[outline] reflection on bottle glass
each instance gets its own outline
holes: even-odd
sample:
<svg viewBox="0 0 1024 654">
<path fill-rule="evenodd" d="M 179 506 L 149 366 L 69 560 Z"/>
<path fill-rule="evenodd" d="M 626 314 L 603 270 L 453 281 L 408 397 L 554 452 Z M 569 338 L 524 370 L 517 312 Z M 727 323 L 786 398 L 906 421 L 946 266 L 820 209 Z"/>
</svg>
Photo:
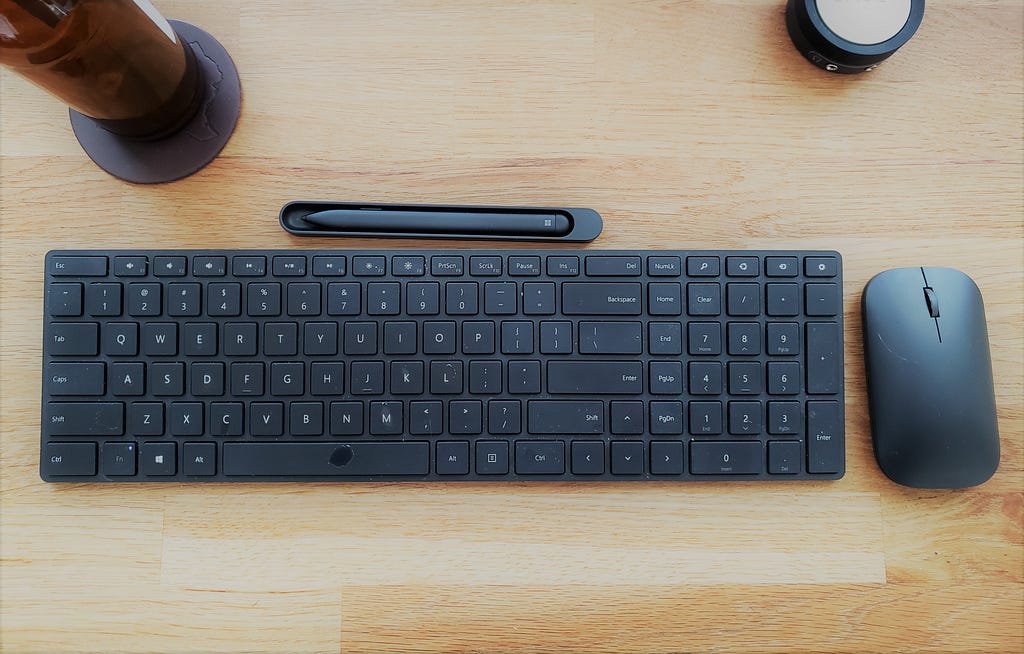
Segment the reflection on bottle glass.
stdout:
<svg viewBox="0 0 1024 654">
<path fill-rule="evenodd" d="M 194 115 L 202 99 L 201 73 L 192 49 L 181 41 L 148 0 L 0 0 L 0 62 L 56 96 L 77 111 L 98 120 L 107 129 L 117 134 L 146 139 L 154 139 L 173 133 Z"/>
</svg>

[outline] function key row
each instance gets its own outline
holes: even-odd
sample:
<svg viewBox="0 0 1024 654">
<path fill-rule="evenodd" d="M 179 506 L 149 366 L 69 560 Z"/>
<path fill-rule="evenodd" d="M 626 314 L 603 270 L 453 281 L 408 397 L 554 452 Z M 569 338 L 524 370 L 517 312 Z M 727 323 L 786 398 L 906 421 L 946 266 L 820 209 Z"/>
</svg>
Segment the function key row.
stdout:
<svg viewBox="0 0 1024 654">
<path fill-rule="evenodd" d="M 802 263 L 797 256 L 688 256 L 628 256 L 618 255 L 548 256 L 486 255 L 466 257 L 462 255 L 396 255 L 390 257 L 379 255 L 325 255 L 308 257 L 304 255 L 280 255 L 192 256 L 191 267 L 187 256 L 134 256 L 113 256 L 112 273 L 119 277 L 141 277 L 150 274 L 157 277 L 221 277 L 231 275 L 238 277 L 302 277 L 308 274 L 324 277 L 354 276 L 359 277 L 378 277 L 388 275 L 415 277 L 421 276 L 454 277 L 462 276 L 495 277 L 503 275 L 527 277 L 546 275 L 557 277 L 639 277 L 645 273 L 652 277 L 680 277 L 684 272 L 691 277 L 717 277 L 723 274 L 729 277 L 798 277 Z M 69 256 L 53 256 L 48 267 L 52 276 L 101 277 L 109 275 L 107 256 Z M 803 257 L 803 272 L 808 277 L 837 277 L 839 268 L 836 257 Z"/>
</svg>

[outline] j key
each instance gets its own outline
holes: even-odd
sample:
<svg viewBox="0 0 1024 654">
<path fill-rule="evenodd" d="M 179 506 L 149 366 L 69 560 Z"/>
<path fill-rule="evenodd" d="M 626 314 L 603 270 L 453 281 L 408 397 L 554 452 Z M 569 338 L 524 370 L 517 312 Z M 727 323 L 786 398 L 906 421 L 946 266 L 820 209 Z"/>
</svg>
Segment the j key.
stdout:
<svg viewBox="0 0 1024 654">
<path fill-rule="evenodd" d="M 105 371 L 103 363 L 48 363 L 46 371 L 46 388 L 50 395 L 101 396 L 105 391 Z"/>
<path fill-rule="evenodd" d="M 580 322 L 579 331 L 579 349 L 581 354 L 639 354 L 643 353 L 642 332 L 642 322 L 587 322 Z"/>
<path fill-rule="evenodd" d="M 119 402 L 48 402 L 45 407 L 42 425 L 44 431 L 51 435 L 82 436 L 121 436 L 124 432 L 124 404 Z"/>
<path fill-rule="evenodd" d="M 515 447 L 516 451 L 516 473 L 526 475 L 563 474 L 565 470 L 565 447 L 563 441 L 525 441 L 516 441 Z"/>
<path fill-rule="evenodd" d="M 547 366 L 548 378 L 548 392 L 553 393 L 582 394 L 638 394 L 642 392 L 643 384 L 643 363 L 636 361 L 550 361 Z"/>
<path fill-rule="evenodd" d="M 690 451 L 690 461 L 691 473 L 699 475 L 739 474 L 756 474 L 762 471 L 763 465 L 762 444 L 757 441 L 734 441 L 730 442 L 708 441 L 692 441 Z"/>
<path fill-rule="evenodd" d="M 107 258 L 103 256 L 51 256 L 48 268 L 51 275 L 56 276 L 74 276 L 78 277 L 93 276 L 105 276 L 107 272 Z"/>
<path fill-rule="evenodd" d="M 55 356 L 89 356 L 98 354 L 98 343 L 99 325 L 95 323 L 85 323 L 51 322 L 49 328 L 49 343 L 48 352 Z"/>
<path fill-rule="evenodd" d="M 601 283 L 567 282 L 562 285 L 562 310 L 565 315 L 641 315 L 642 288 L 640 283 Z"/>
<path fill-rule="evenodd" d="M 586 274 L 590 276 L 640 276 L 642 272 L 642 265 L 640 257 L 591 256 L 587 256 L 585 260 Z"/>
<path fill-rule="evenodd" d="M 192 274 L 196 277 L 214 277 L 225 276 L 227 271 L 226 257 L 222 256 L 197 256 L 193 258 Z"/>
</svg>

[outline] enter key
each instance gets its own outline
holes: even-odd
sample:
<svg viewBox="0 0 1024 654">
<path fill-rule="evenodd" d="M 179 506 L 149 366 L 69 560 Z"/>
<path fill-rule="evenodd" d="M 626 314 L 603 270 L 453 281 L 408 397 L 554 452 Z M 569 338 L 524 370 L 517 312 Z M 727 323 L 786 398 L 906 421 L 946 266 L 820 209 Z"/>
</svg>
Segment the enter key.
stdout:
<svg viewBox="0 0 1024 654">
<path fill-rule="evenodd" d="M 809 473 L 828 474 L 843 474 L 845 469 L 845 444 L 842 413 L 839 403 L 835 401 L 809 401 L 807 405 L 807 468 Z"/>
</svg>

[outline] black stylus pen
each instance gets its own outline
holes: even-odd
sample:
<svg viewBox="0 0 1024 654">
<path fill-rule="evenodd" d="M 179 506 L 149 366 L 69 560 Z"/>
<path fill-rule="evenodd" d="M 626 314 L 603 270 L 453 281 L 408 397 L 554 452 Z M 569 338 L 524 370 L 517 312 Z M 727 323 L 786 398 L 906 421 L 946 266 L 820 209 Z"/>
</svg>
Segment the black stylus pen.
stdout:
<svg viewBox="0 0 1024 654">
<path fill-rule="evenodd" d="M 476 235 L 535 236 L 557 237 L 569 233 L 572 226 L 568 216 L 558 213 L 537 213 L 491 212 L 479 210 L 461 212 L 438 210 L 354 209 L 343 208 L 317 211 L 303 216 L 303 220 L 324 229 L 349 232 L 456 234 L 470 236 Z"/>
</svg>

